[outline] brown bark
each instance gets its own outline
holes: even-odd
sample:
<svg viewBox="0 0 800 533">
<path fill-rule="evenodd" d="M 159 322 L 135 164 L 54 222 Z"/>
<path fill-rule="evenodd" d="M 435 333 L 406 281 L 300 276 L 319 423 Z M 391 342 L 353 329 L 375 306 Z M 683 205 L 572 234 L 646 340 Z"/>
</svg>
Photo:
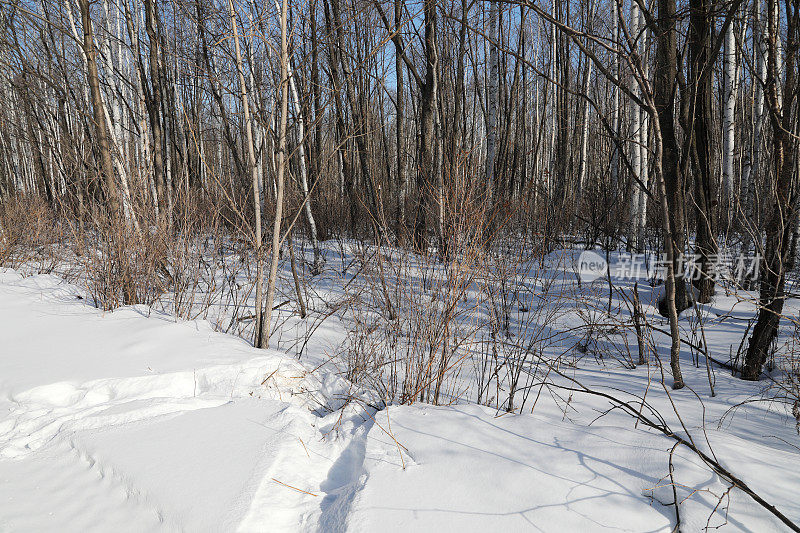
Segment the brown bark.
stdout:
<svg viewBox="0 0 800 533">
<path fill-rule="evenodd" d="M 329 60 L 331 84 L 333 88 L 334 109 L 336 118 L 336 143 L 339 153 L 339 161 L 341 165 L 341 170 L 349 213 L 349 223 L 351 235 L 355 235 L 359 203 L 355 193 L 355 186 L 348 141 L 344 107 L 341 97 L 342 91 L 342 79 L 340 73 L 340 62 L 338 58 L 338 47 L 334 44 L 335 34 L 334 24 L 332 18 L 329 0 L 323 0 L 324 12 L 326 24 L 326 33 L 329 39 L 329 46 L 330 52 L 328 56 Z"/>
<path fill-rule="evenodd" d="M 782 91 L 783 101 L 779 95 L 780 73 L 777 68 L 777 56 L 780 52 L 777 2 L 768 1 L 767 62 L 767 75 L 765 91 L 772 134 L 774 191 L 773 204 L 766 225 L 766 238 L 759 302 L 760 306 L 756 322 L 748 346 L 742 373 L 744 379 L 755 380 L 759 378 L 768 357 L 771 346 L 777 335 L 785 299 L 785 280 L 791 246 L 791 232 L 794 226 L 797 192 L 793 182 L 794 164 L 797 157 L 797 141 L 792 138 L 792 106 L 797 97 L 798 41 L 797 33 L 800 29 L 800 2 L 794 0 L 791 5 L 787 2 L 786 80 Z"/>
<path fill-rule="evenodd" d="M 348 64 L 341 52 L 345 50 L 343 32 L 340 11 L 339 0 L 330 0 L 331 12 L 336 33 L 336 46 L 338 50 L 336 56 L 339 60 L 344 77 L 345 94 L 351 111 L 354 130 L 353 135 L 356 143 L 363 183 L 368 190 L 368 196 L 375 214 L 378 211 L 379 201 L 368 158 L 369 153 L 367 145 L 367 117 L 362 103 L 357 97 L 354 86 L 356 82 Z"/>
<path fill-rule="evenodd" d="M 157 16 L 154 0 L 144 0 L 146 30 L 149 40 L 149 67 L 152 87 L 147 99 L 147 105 L 153 138 L 153 169 L 156 179 L 157 196 L 163 212 L 165 207 L 166 193 L 165 194 L 166 184 L 164 169 L 164 134 L 161 119 L 162 96 L 159 63 L 159 40 L 157 35 L 155 17 Z"/>
<path fill-rule="evenodd" d="M 276 178 L 277 190 L 272 238 L 271 260 L 269 277 L 266 298 L 266 308 L 262 318 L 261 332 L 263 339 L 263 347 L 268 349 L 269 343 L 271 316 L 273 309 L 281 242 L 281 226 L 283 207 L 284 186 L 287 161 L 287 140 L 288 98 L 289 86 L 288 71 L 289 67 L 287 17 L 288 9 L 288 0 L 283 0 L 280 16 L 281 36 L 281 58 L 280 73 L 281 77 L 280 90 L 280 123 L 278 135 L 277 174 Z"/>
<path fill-rule="evenodd" d="M 675 107 L 677 63 L 676 0 L 659 0 L 657 25 L 656 66 L 654 72 L 654 97 L 662 139 L 662 169 L 667 198 L 669 223 L 672 228 L 672 243 L 673 266 L 675 273 L 675 303 L 678 314 L 689 306 L 686 286 L 680 265 L 686 245 L 686 235 L 683 190 L 683 182 L 679 169 L 679 155 L 675 127 Z"/>
<path fill-rule="evenodd" d="M 408 190 L 408 184 L 406 167 L 405 128 L 404 79 L 402 51 L 397 49 L 395 56 L 396 90 L 396 138 L 397 176 L 396 180 L 397 194 L 397 225 L 396 230 L 401 240 L 405 238 L 406 224 L 406 197 Z M 404 3 L 400 0 L 395 0 L 395 12 L 394 16 L 395 32 L 400 32 L 401 28 L 402 12 Z"/>
<path fill-rule="evenodd" d="M 679 280 L 676 267 L 681 258 L 675 252 L 676 227 L 673 223 L 674 216 L 671 212 L 670 197 L 667 187 L 667 174 L 671 174 L 673 180 L 678 166 L 674 160 L 676 152 L 673 142 L 674 134 L 674 115 L 666 113 L 674 109 L 675 62 L 673 53 L 675 0 L 659 0 L 657 25 L 658 25 L 657 61 L 652 94 L 648 94 L 648 82 L 640 65 L 638 57 L 634 58 L 637 63 L 636 78 L 644 99 L 645 111 L 650 115 L 653 137 L 653 154 L 652 167 L 657 186 L 662 223 L 663 238 L 667 267 L 665 283 L 665 297 L 662 305 L 669 320 L 671 341 L 670 352 L 670 366 L 673 377 L 673 390 L 685 387 L 680 366 L 680 334 L 678 323 L 677 293 Z M 667 135 L 662 129 L 662 120 L 667 128 Z"/>
<path fill-rule="evenodd" d="M 713 212 L 716 185 L 712 170 L 711 122 L 712 102 L 712 77 L 703 73 L 708 62 L 713 61 L 711 54 L 711 23 L 711 0 L 691 0 L 688 41 L 689 56 L 690 89 L 686 95 L 689 99 L 689 128 L 690 156 L 694 177 L 694 201 L 696 220 L 696 250 L 699 257 L 701 273 L 693 283 L 698 290 L 698 302 L 709 303 L 714 292 L 714 280 L 711 268 L 718 252 L 718 247 L 714 235 Z"/>
<path fill-rule="evenodd" d="M 420 200 L 417 208 L 414 235 L 415 246 L 419 250 L 424 250 L 427 243 L 427 233 L 430 225 L 429 221 L 435 209 L 435 191 L 440 189 L 440 185 L 436 170 L 435 159 L 436 142 L 435 121 L 437 103 L 438 83 L 437 68 L 438 58 L 436 30 L 437 8 L 435 0 L 424 0 L 424 45 L 426 69 L 424 84 L 421 88 L 420 117 L 420 134 L 418 188 L 420 192 Z"/>
<path fill-rule="evenodd" d="M 83 34 L 83 46 L 86 57 L 87 77 L 91 96 L 93 111 L 93 122 L 101 160 L 100 170 L 102 174 L 106 197 L 112 220 L 116 220 L 119 215 L 119 204 L 113 167 L 113 157 L 105 119 L 96 58 L 97 54 L 94 42 L 89 0 L 80 0 L 80 9 L 82 18 Z"/>
</svg>

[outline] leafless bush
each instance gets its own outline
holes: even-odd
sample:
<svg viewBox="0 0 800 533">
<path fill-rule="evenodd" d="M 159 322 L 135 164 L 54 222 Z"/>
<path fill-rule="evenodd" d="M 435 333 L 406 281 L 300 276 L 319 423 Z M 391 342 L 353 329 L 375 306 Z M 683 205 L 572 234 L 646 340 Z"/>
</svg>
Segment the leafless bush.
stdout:
<svg viewBox="0 0 800 533">
<path fill-rule="evenodd" d="M 130 223 L 113 220 L 105 216 L 94 216 L 86 227 L 76 226 L 73 237 L 79 251 L 77 260 L 83 270 L 85 283 L 90 300 L 98 307 L 107 310 L 112 310 L 121 305 L 140 304 L 152 304 L 159 295 L 166 290 L 169 284 L 163 268 L 166 249 L 165 231 L 158 226 L 146 226 L 136 230 Z"/>
<path fill-rule="evenodd" d="M 384 248 L 363 246 L 356 254 L 361 283 L 350 285 L 345 312 L 350 328 L 341 356 L 345 364 L 347 377 L 358 383 L 364 383 L 378 391 L 387 402 L 410 403 L 424 401 L 438 404 L 459 394 L 448 386 L 453 384 L 449 379 L 458 373 L 463 357 L 463 350 L 469 347 L 475 330 L 475 302 L 465 296 L 473 286 L 480 247 L 475 247 L 458 261 L 442 264 L 432 257 L 420 256 L 401 249 L 388 254 Z"/>
<path fill-rule="evenodd" d="M 225 248 L 220 244 L 227 240 L 219 211 L 204 198 L 198 195 L 193 195 L 187 198 L 182 198 L 179 213 L 174 222 L 175 227 L 165 248 L 166 254 L 166 265 L 171 283 L 172 311 L 177 318 L 192 319 L 199 317 L 207 317 L 209 310 L 219 296 L 218 278 L 226 279 L 222 272 L 225 268 Z"/>
<path fill-rule="evenodd" d="M 32 272 L 56 272 L 68 279 L 86 287 L 88 299 L 99 308 L 110 310 L 122 305 L 139 303 L 151 305 L 165 293 L 170 293 L 174 315 L 190 319 L 209 307 L 208 295 L 215 293 L 215 275 L 204 255 L 210 248 L 203 244 L 223 240 L 223 231 L 217 211 L 202 203 L 198 198 L 180 199 L 172 227 L 165 221 L 143 219 L 136 225 L 130 217 L 117 221 L 98 208 L 81 222 L 67 213 L 60 213 L 50 207 L 37 194 L 11 198 L 0 206 L 0 264 L 14 268 L 27 268 Z"/>
<path fill-rule="evenodd" d="M 487 278 L 487 235 L 500 227 L 496 220 L 490 222 L 486 200 L 472 182 L 454 177 L 446 197 L 448 218 L 439 230 L 437 248 L 414 253 L 407 249 L 362 244 L 355 247 L 354 260 L 358 281 L 346 284 L 347 302 L 344 315 L 350 327 L 341 355 L 348 377 L 379 392 L 387 402 L 411 403 L 421 401 L 437 404 L 450 403 L 464 396 L 467 392 L 458 380 L 463 364 L 472 354 L 477 344 L 477 333 L 486 323 L 480 301 L 480 276 Z"/>
<path fill-rule="evenodd" d="M 54 258 L 52 248 L 61 238 L 56 222 L 55 213 L 41 197 L 35 194 L 27 195 L 20 194 L 9 198 L 0 204 L 0 265 L 6 265 L 13 268 L 37 260 L 44 264 L 53 265 Z"/>
<path fill-rule="evenodd" d="M 530 244 L 527 239 L 510 238 L 503 240 L 499 250 L 488 258 L 481 279 L 481 293 L 489 311 L 478 353 L 475 359 L 476 369 L 477 401 L 510 412 L 524 408 L 534 380 L 542 377 L 539 370 L 547 370 L 539 364 L 546 350 L 561 341 L 563 334 L 554 327 L 554 322 L 563 312 L 566 301 L 563 286 L 555 283 L 557 270 L 539 267 L 545 262 L 539 256 L 544 250 Z M 521 401 L 516 400 L 521 392 Z"/>
</svg>

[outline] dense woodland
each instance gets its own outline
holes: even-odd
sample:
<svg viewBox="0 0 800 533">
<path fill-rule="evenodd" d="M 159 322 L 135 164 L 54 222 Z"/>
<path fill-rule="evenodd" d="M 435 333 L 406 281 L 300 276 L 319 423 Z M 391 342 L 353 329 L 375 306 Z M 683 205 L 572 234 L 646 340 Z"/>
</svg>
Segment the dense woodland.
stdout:
<svg viewBox="0 0 800 533">
<path fill-rule="evenodd" d="M 663 251 L 669 262 L 661 310 L 670 322 L 674 387 L 683 386 L 677 355 L 682 348 L 677 318 L 696 301 L 709 303 L 716 290 L 709 268 L 723 250 L 762 256 L 757 284 L 759 311 L 744 347 L 741 377 L 759 379 L 781 324 L 788 274 L 794 267 L 800 233 L 799 141 L 800 0 L 533 0 L 461 1 L 307 0 L 303 1 L 5 0 L 0 3 L 0 261 L 11 261 L 26 246 L 69 241 L 79 257 L 102 255 L 94 270 L 102 307 L 147 301 L 152 291 L 176 290 L 185 277 L 176 258 L 194 237 L 216 230 L 254 258 L 254 344 L 267 347 L 283 243 L 301 240 L 312 253 L 298 261 L 302 279 L 324 269 L 323 242 L 336 238 L 409 250 L 443 264 L 465 261 L 464 254 L 496 253 L 509 238 L 541 253 L 572 245 L 631 251 Z M 704 275 L 691 282 L 683 278 L 683 257 L 698 254 Z M 386 313 L 394 315 L 392 297 L 383 285 Z"/>
</svg>

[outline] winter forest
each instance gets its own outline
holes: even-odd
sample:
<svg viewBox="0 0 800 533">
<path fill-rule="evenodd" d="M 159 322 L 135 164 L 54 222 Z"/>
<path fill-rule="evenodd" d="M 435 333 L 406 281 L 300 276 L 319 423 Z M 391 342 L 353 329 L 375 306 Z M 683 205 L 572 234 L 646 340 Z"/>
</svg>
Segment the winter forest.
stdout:
<svg viewBox="0 0 800 533">
<path fill-rule="evenodd" d="M 0 0 L 0 531 L 800 531 L 800 54 L 800 0 Z"/>
</svg>

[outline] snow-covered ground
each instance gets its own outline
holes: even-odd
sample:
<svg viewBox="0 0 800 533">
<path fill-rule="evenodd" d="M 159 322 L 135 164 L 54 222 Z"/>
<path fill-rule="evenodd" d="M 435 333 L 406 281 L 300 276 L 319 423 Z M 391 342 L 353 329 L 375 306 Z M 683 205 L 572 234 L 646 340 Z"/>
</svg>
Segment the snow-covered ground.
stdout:
<svg viewBox="0 0 800 533">
<path fill-rule="evenodd" d="M 690 451 L 678 446 L 669 467 L 674 440 L 648 429 L 601 398 L 557 387 L 570 384 L 554 377 L 552 386 L 535 388 L 524 414 L 507 414 L 469 402 L 437 407 L 423 404 L 370 407 L 369 393 L 357 390 L 328 365 L 318 366 L 327 354 L 311 353 L 301 362 L 279 350 L 256 350 L 238 337 L 219 333 L 206 321 L 181 321 L 138 305 L 105 313 L 87 304 L 82 290 L 50 275 L 21 276 L 18 272 L 0 269 L 0 531 L 605 531 L 671 531 L 676 523 L 674 496 L 679 499 L 683 531 L 722 526 L 722 530 L 779 531 L 786 527 L 739 490 L 730 486 Z M 694 388 L 667 394 L 655 365 L 630 369 L 611 364 L 566 367 L 569 376 L 592 388 L 614 393 L 642 395 L 680 435 L 691 437 L 792 520 L 800 522 L 800 445 L 793 421 L 785 412 L 766 403 L 738 404 L 759 396 L 762 385 L 744 383 L 717 369 L 715 397 L 708 395 L 706 367 L 693 365 L 685 353 L 684 378 Z M 722 318 L 707 342 L 718 353 L 726 353 L 740 327 Z M 714 305 L 727 312 L 737 303 L 720 295 Z M 343 405 L 346 397 L 366 398 Z M 307 350 L 323 350 L 317 342 Z"/>
</svg>

